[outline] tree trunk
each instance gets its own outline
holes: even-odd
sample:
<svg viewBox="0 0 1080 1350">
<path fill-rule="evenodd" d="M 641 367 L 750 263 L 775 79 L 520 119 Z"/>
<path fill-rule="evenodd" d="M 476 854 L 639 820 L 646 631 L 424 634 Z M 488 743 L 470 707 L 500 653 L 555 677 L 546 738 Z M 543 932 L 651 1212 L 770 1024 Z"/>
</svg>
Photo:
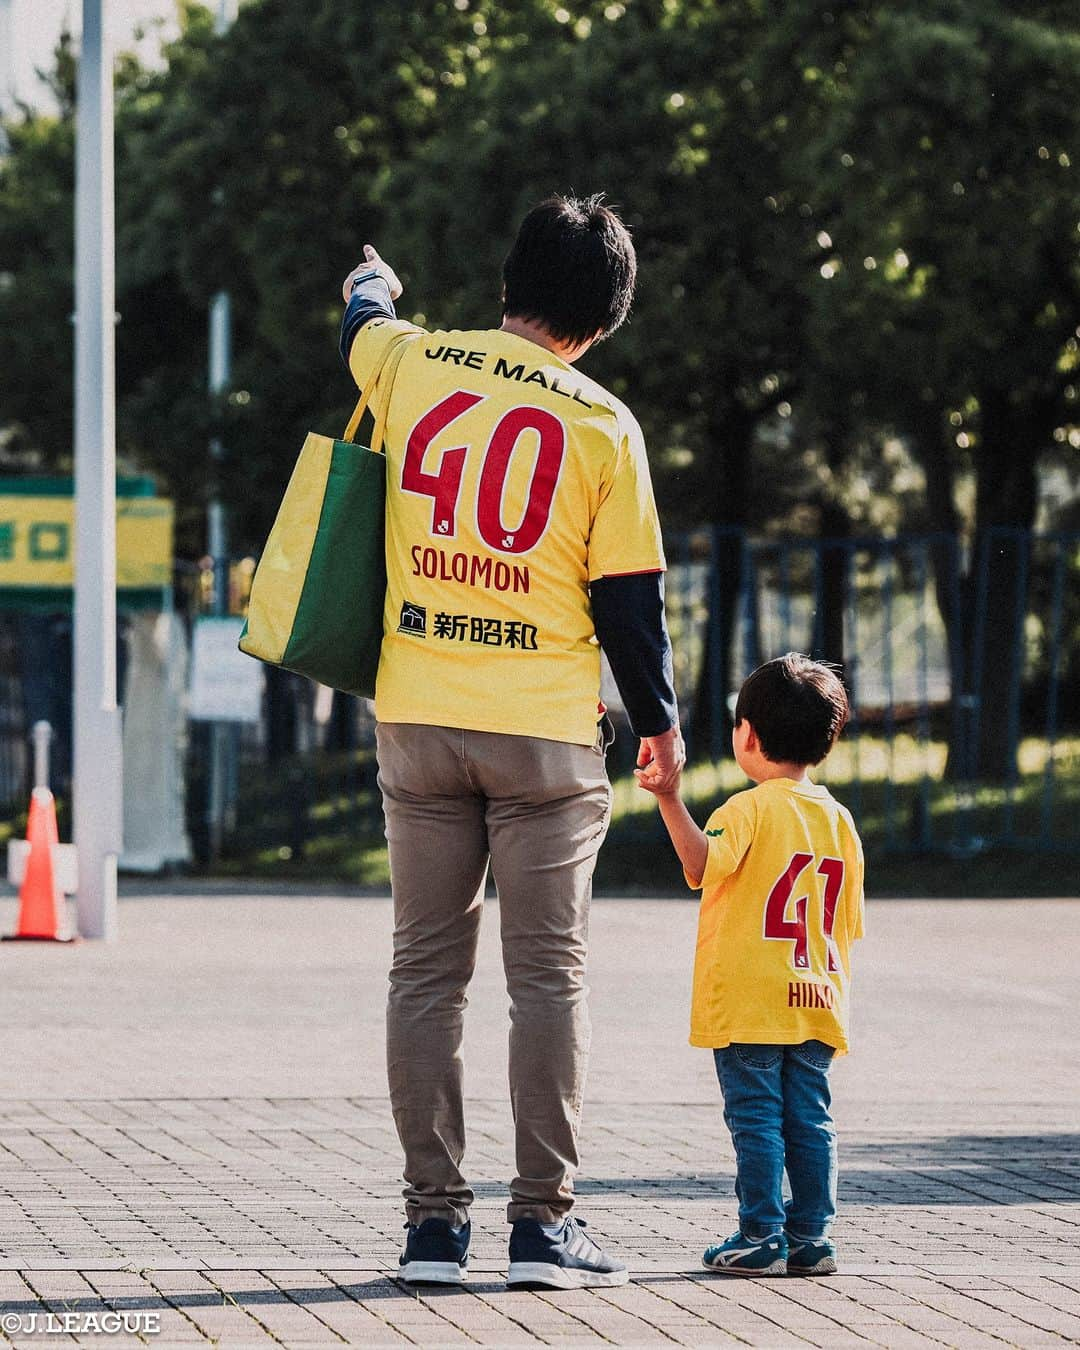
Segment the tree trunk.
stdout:
<svg viewBox="0 0 1080 1350">
<path fill-rule="evenodd" d="M 926 484 L 925 502 L 932 534 L 929 550 L 936 604 L 946 633 L 950 699 L 952 706 L 945 776 L 950 782 L 967 777 L 966 752 L 969 735 L 969 719 L 966 708 L 967 686 L 966 678 L 967 664 L 964 629 L 965 606 L 960 573 L 960 522 L 955 503 L 955 468 L 944 408 L 935 403 L 917 405 L 908 427 L 909 447 L 923 470 Z"/>
<path fill-rule="evenodd" d="M 267 687 L 267 757 L 269 764 L 274 765 L 295 752 L 297 741 L 297 710 L 293 685 L 296 677 L 289 672 L 271 665 L 266 671 Z"/>
<path fill-rule="evenodd" d="M 742 530 L 732 526 L 716 525 L 713 529 L 710 555 L 705 639 L 701 666 L 694 698 L 690 748 L 694 760 L 715 760 L 727 753 L 730 743 L 731 719 L 726 700 L 732 684 L 732 657 L 741 594 L 743 538 Z"/>
<path fill-rule="evenodd" d="M 819 534 L 821 545 L 818 597 L 820 608 L 816 630 L 820 636 L 821 650 L 812 654 L 838 666 L 844 680 L 845 656 L 845 621 L 849 584 L 849 551 L 845 542 L 851 534 L 850 515 L 838 492 L 831 489 L 824 494 L 820 503 Z M 829 428 L 824 439 L 826 460 L 835 478 L 841 469 L 847 454 L 847 443 L 843 431 L 837 428 Z"/>
<path fill-rule="evenodd" d="M 931 550 L 936 601 L 946 630 L 950 632 L 957 618 L 957 596 L 955 588 L 955 544 L 959 537 L 960 523 L 955 504 L 955 477 L 952 449 L 947 440 L 945 411 L 934 403 L 918 407 L 909 427 L 909 447 L 923 471 L 926 484 L 926 508 L 934 538 Z"/>
<path fill-rule="evenodd" d="M 718 759 L 730 751 L 731 718 L 726 702 L 732 681 L 732 657 L 741 591 L 744 532 L 748 523 L 747 490 L 755 417 L 745 410 L 726 407 L 710 420 L 709 433 L 713 453 L 710 477 L 712 490 L 708 502 L 708 518 L 714 526 L 708 589 L 708 608 L 702 661 L 693 702 L 690 748 L 694 760 Z"/>
<path fill-rule="evenodd" d="M 356 702 L 354 697 L 339 691 L 335 691 L 332 698 L 331 713 L 327 729 L 325 747 L 327 751 L 354 751 L 357 745 L 356 724 Z"/>
<path fill-rule="evenodd" d="M 1006 391 L 980 391 L 980 437 L 977 470 L 975 536 L 969 572 L 963 583 L 965 691 L 975 713 L 964 750 L 966 776 L 992 783 L 1012 782 L 1016 777 L 1015 741 L 1024 656 L 1024 624 L 1026 612 L 1026 571 L 1037 498 L 1036 455 L 1052 429 L 1054 408 L 1050 403 L 1013 402 Z"/>
<path fill-rule="evenodd" d="M 968 590 L 974 593 L 973 624 L 967 645 L 969 653 L 968 685 L 976 715 L 974 741 L 968 748 L 968 763 L 975 779 L 1000 784 L 1015 780 L 1017 768 L 1015 760 L 1018 707 L 1023 669 L 1024 626 L 1026 591 L 1024 580 L 1031 537 L 1026 532 L 993 526 L 977 532 Z"/>
</svg>

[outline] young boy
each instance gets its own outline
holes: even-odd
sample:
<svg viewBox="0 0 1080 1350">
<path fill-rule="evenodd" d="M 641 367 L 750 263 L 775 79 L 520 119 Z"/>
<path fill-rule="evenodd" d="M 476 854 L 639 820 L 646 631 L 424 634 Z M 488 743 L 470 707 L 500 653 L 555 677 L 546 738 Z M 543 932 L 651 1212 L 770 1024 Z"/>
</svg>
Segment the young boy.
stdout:
<svg viewBox="0 0 1080 1350">
<path fill-rule="evenodd" d="M 791 652 L 754 670 L 738 694 L 732 743 L 738 765 L 757 786 L 731 796 L 709 819 L 704 832 L 693 822 L 676 787 L 654 795 L 691 889 L 703 889 L 693 984 L 691 1044 L 712 1048 L 736 1155 L 739 1232 L 703 1253 L 704 1266 L 738 1275 L 824 1275 L 836 1272 L 835 1248 L 827 1235 L 836 1203 L 836 1148 L 828 1073 L 834 1054 L 847 1052 L 850 942 L 863 934 L 863 855 L 851 815 L 806 772 L 828 754 L 850 714 L 844 687 L 831 668 Z M 792 1195 L 786 1206 L 781 1195 L 785 1167 Z"/>
</svg>

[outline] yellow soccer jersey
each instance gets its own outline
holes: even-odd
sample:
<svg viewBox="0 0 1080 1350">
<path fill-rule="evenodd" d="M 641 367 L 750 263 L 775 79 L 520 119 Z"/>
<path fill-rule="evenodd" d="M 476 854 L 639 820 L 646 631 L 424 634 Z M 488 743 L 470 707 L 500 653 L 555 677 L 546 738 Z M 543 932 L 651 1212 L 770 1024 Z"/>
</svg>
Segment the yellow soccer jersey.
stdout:
<svg viewBox="0 0 1080 1350">
<path fill-rule="evenodd" d="M 705 829 L 709 847 L 700 908 L 691 1015 L 691 1044 L 715 1049 L 733 1043 L 796 1044 L 814 1038 L 847 1053 L 851 942 L 864 934 L 863 851 L 849 812 L 821 785 L 783 778 L 769 780 L 729 798 L 710 818 Z"/>
<path fill-rule="evenodd" d="M 599 385 L 533 342 L 499 330 L 426 332 L 400 320 L 373 320 L 360 329 L 350 350 L 350 368 L 361 387 L 395 335 L 413 334 L 398 367 L 389 406 L 384 447 L 387 460 L 387 591 L 382 652 L 376 688 L 377 719 L 535 736 L 590 745 L 596 738 L 600 666 L 587 586 L 601 576 L 661 570 L 666 566 L 642 434 L 629 411 Z"/>
</svg>

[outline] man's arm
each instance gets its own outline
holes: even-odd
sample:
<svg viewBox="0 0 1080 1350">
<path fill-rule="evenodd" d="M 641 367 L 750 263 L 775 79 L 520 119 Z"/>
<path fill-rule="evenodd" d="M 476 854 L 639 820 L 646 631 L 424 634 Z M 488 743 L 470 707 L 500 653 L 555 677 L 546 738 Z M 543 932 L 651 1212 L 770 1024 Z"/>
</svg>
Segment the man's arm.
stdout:
<svg viewBox="0 0 1080 1350">
<path fill-rule="evenodd" d="M 603 577 L 591 583 L 590 596 L 596 636 L 608 659 L 634 734 L 643 738 L 661 735 L 676 726 L 678 719 L 673 683 L 672 650 L 664 610 L 664 575 L 661 571 L 623 576 Z"/>
<path fill-rule="evenodd" d="M 359 274 L 355 279 L 352 294 L 343 317 L 340 336 L 339 349 L 344 364 L 349 368 L 349 357 L 354 339 L 365 324 L 376 318 L 397 318 L 385 279 L 373 271 Z"/>
<path fill-rule="evenodd" d="M 653 790 L 670 791 L 686 757 L 678 724 L 678 706 L 673 684 L 672 651 L 666 624 L 664 604 L 664 575 L 661 571 L 619 576 L 604 576 L 594 581 L 590 588 L 594 627 L 601 646 L 606 654 L 634 733 L 642 739 L 637 762 Z"/>
<path fill-rule="evenodd" d="M 356 335 L 365 324 L 375 318 L 397 318 L 393 302 L 402 295 L 402 286 L 393 269 L 381 259 L 372 245 L 365 245 L 365 261 L 350 272 L 343 284 L 342 293 L 347 306 L 342 321 L 339 348 L 343 361 L 348 369 L 351 348 Z"/>
</svg>

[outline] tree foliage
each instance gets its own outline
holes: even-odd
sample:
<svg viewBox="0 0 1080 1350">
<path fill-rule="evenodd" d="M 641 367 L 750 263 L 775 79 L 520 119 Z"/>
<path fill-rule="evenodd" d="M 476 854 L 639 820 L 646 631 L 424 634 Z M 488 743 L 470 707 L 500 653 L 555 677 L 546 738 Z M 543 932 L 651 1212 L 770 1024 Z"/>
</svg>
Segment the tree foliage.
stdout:
<svg viewBox="0 0 1080 1350">
<path fill-rule="evenodd" d="M 353 392 L 336 356 L 340 278 L 370 240 L 392 261 L 407 285 L 401 312 L 444 327 L 497 322 L 499 264 L 526 206 L 551 191 L 606 191 L 634 229 L 642 268 L 632 323 L 586 358 L 589 370 L 630 402 L 645 426 L 662 506 L 669 523 L 842 534 L 869 524 L 919 525 L 978 541 L 995 527 L 1030 527 L 1036 519 L 1039 461 L 1050 455 L 1076 479 L 1080 208 L 1075 160 L 1080 144 L 1080 22 L 1074 5 L 1029 0 L 918 0 L 840 5 L 819 0 L 432 0 L 413 5 L 248 0 L 228 34 L 216 37 L 208 10 L 184 0 L 181 32 L 153 71 L 122 60 L 117 79 L 119 433 L 126 461 L 155 471 L 180 502 L 183 547 L 197 553 L 209 474 L 206 441 L 216 426 L 228 447 L 221 480 L 237 547 L 258 548 L 303 432 L 341 426 Z M 8 123 L 10 151 L 0 164 L 0 446 L 14 462 L 69 463 L 73 52 L 64 42 L 53 75 L 56 112 L 25 110 Z M 206 396 L 206 309 L 221 287 L 234 298 L 233 389 L 217 409 Z M 1014 646 L 1019 635 L 1001 629 L 986 640 Z M 722 566 L 715 606 L 730 606 Z"/>
</svg>

